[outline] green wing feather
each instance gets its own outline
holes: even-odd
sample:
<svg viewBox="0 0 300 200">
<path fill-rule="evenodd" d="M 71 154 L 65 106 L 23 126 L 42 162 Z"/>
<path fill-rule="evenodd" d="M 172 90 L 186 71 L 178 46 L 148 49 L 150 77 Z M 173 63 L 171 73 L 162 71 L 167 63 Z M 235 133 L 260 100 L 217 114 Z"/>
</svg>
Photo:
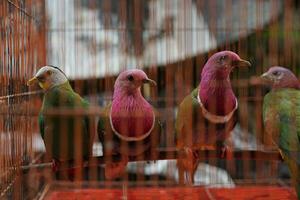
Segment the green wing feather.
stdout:
<svg viewBox="0 0 300 200">
<path fill-rule="evenodd" d="M 44 139 L 45 130 L 44 117 L 42 113 L 40 113 L 38 119 L 40 133 L 42 138 Z"/>
<path fill-rule="evenodd" d="M 100 141 L 104 150 L 105 140 L 105 133 L 108 131 L 112 131 L 112 130 L 109 123 L 109 112 L 111 107 L 111 103 L 109 104 L 108 104 L 102 112 L 100 117 L 98 121 L 97 129 L 99 141 Z"/>
<path fill-rule="evenodd" d="M 266 128 L 267 134 L 271 136 L 275 144 L 277 144 L 279 148 L 287 154 L 294 151 L 297 152 L 300 150 L 299 142 L 300 130 L 300 91 L 292 89 L 283 89 L 277 91 L 271 92 L 265 96 L 264 100 L 263 111 L 263 115 L 264 121 Z"/>
<path fill-rule="evenodd" d="M 88 102 L 84 100 L 76 93 L 72 89 L 68 82 L 60 86 L 53 88 L 44 95 L 43 105 L 39 117 L 39 122 L 41 134 L 44 140 L 47 152 L 50 156 L 59 160 L 71 160 L 80 155 L 84 157 L 88 157 L 92 152 L 91 142 L 93 136 L 89 129 L 89 120 L 88 116 L 75 116 L 45 116 L 44 114 L 47 110 L 64 108 L 67 109 L 84 108 L 85 110 L 89 106 Z"/>
<path fill-rule="evenodd" d="M 276 91 L 273 91 L 266 95 L 264 99 L 263 112 L 263 117 L 267 136 L 272 137 L 273 142 L 277 145 L 280 150 L 284 160 L 289 167 L 291 174 L 293 180 L 299 197 L 300 197 L 300 158 L 300 95 L 300 91 L 293 89 L 281 89 Z"/>
<path fill-rule="evenodd" d="M 193 111 L 196 110 L 200 110 L 201 108 L 197 99 L 198 92 L 198 88 L 196 88 L 192 91 L 193 92 L 184 98 L 184 99 L 179 106 L 176 120 L 175 125 L 176 136 L 177 146 L 178 148 L 182 148 L 185 145 L 189 145 L 186 143 L 190 143 L 192 142 L 192 138 L 190 137 L 194 134 L 192 133 L 193 127 Z"/>
</svg>

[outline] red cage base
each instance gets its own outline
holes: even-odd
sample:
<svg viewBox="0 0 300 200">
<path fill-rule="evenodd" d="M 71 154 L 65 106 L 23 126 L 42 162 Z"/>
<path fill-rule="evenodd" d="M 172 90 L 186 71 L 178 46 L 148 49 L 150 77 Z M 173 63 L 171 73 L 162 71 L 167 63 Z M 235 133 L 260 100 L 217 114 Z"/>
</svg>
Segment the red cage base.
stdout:
<svg viewBox="0 0 300 200">
<path fill-rule="evenodd" d="M 58 200 L 62 199 L 67 200 L 94 200 L 98 199 L 105 200 L 115 200 L 119 199 L 138 200 L 177 200 L 175 199 L 184 200 L 216 200 L 214 199 L 223 200 L 292 200 L 297 199 L 293 188 L 270 186 L 240 186 L 235 188 L 214 188 L 196 187 L 192 187 L 150 188 L 129 188 L 125 191 L 121 189 L 83 189 L 69 190 L 55 191 L 49 192 L 45 199 L 48 200 Z"/>
</svg>

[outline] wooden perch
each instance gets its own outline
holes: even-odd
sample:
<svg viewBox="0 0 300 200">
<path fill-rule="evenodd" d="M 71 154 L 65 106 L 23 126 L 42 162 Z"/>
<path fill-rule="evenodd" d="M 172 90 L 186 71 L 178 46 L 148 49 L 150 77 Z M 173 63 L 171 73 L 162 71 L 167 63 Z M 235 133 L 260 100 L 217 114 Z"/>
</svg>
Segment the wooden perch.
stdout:
<svg viewBox="0 0 300 200">
<path fill-rule="evenodd" d="M 204 161 L 212 159 L 240 160 L 251 160 L 274 161 L 281 161 L 282 159 L 280 153 L 276 151 L 265 151 L 243 150 L 237 150 L 232 152 L 233 156 L 232 158 L 222 158 L 221 155 L 220 150 L 199 150 L 197 152 L 199 156 L 199 160 Z M 157 156 L 156 154 L 157 159 L 155 159 L 148 154 L 136 156 L 129 156 L 129 162 L 142 161 L 166 160 L 175 159 L 179 157 L 182 152 L 179 151 L 174 148 L 170 149 L 157 151 Z M 91 157 L 89 161 L 84 162 L 80 165 L 76 164 L 72 161 L 69 161 L 61 163 L 61 166 L 71 166 L 71 168 L 94 167 L 100 166 L 105 164 L 105 160 L 113 162 L 117 162 L 121 160 L 121 156 L 118 155 L 114 156 L 105 158 L 105 156 Z M 33 164 L 31 165 L 21 166 L 21 170 L 28 170 L 34 168 L 41 169 L 47 167 L 52 167 L 52 163 L 50 161 L 49 163 Z M 66 167 L 59 167 L 58 171 L 59 170 L 66 170 L 70 168 Z"/>
</svg>

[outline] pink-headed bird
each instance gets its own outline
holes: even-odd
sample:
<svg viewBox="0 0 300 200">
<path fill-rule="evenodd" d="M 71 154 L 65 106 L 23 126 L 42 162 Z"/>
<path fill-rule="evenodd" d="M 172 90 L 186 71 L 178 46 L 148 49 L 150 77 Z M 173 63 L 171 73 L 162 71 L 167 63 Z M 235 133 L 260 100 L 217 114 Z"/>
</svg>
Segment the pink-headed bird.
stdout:
<svg viewBox="0 0 300 200">
<path fill-rule="evenodd" d="M 105 173 L 106 178 L 111 179 L 121 176 L 124 171 L 128 161 L 128 156 L 137 156 L 155 149 L 159 142 L 161 127 L 158 118 L 158 114 L 142 95 L 141 90 L 141 85 L 148 83 L 153 86 L 155 86 L 156 82 L 148 78 L 144 71 L 137 69 L 132 69 L 121 72 L 115 82 L 112 102 L 105 108 L 103 116 L 101 116 L 98 125 L 98 131 L 100 142 L 102 143 L 104 155 L 108 157 L 114 155 L 120 155 L 122 161 L 118 162 L 106 162 Z"/>
<path fill-rule="evenodd" d="M 241 59 L 236 53 L 229 51 L 224 51 L 213 54 L 208 60 L 202 70 L 200 85 L 192 91 L 192 93 L 185 97 L 181 104 L 179 105 L 175 127 L 176 131 L 177 147 L 183 154 L 178 160 L 179 182 L 184 183 L 184 176 L 186 175 L 187 180 L 189 183 L 193 183 L 193 177 L 199 162 L 197 159 L 197 155 L 196 150 L 201 149 L 221 149 L 224 153 L 226 149 L 224 142 L 229 136 L 236 123 L 235 113 L 238 107 L 238 102 L 231 85 L 230 78 L 230 74 L 235 67 L 246 67 L 250 66 L 250 62 Z"/>
</svg>

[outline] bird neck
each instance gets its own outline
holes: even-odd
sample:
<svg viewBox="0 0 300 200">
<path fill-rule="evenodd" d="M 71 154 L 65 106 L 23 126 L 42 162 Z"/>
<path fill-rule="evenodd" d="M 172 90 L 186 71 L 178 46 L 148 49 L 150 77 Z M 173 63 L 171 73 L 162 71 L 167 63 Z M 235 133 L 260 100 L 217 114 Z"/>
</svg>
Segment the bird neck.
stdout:
<svg viewBox="0 0 300 200">
<path fill-rule="evenodd" d="M 68 80 L 60 84 L 52 85 L 49 89 L 45 91 L 47 93 L 51 91 L 56 88 L 61 88 L 67 90 L 71 90 L 72 91 L 73 90 Z"/>
<path fill-rule="evenodd" d="M 228 114 L 233 111 L 236 107 L 236 98 L 233 92 L 230 81 L 229 77 L 228 77 L 224 79 L 219 79 L 213 76 L 207 77 L 204 76 L 200 83 L 199 90 L 199 97 L 202 103 L 206 110 L 213 114 L 222 116 Z"/>
<path fill-rule="evenodd" d="M 273 90 L 277 90 L 286 88 L 295 89 L 299 90 L 300 88 L 300 83 L 297 81 L 287 81 L 279 85 L 274 85 L 272 89 Z"/>
<path fill-rule="evenodd" d="M 134 90 L 126 91 L 128 90 L 115 89 L 115 91 L 113 97 L 112 106 L 115 108 L 128 110 L 129 112 L 135 110 L 144 110 L 151 111 L 151 115 L 152 113 L 152 107 L 145 99 L 142 95 L 139 87 L 135 90 Z"/>
</svg>

